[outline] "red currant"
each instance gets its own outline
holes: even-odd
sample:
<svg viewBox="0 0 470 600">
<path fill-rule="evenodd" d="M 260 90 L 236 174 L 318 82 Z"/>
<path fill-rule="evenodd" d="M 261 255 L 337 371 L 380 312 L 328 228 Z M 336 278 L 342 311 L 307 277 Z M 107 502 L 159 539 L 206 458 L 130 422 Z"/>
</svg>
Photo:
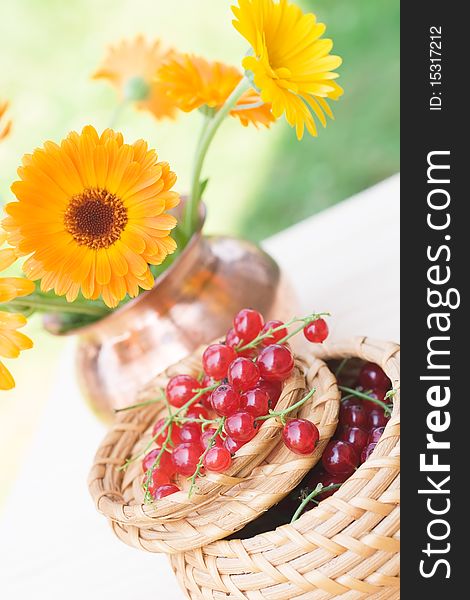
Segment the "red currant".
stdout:
<svg viewBox="0 0 470 600">
<path fill-rule="evenodd" d="M 195 442 L 199 443 L 201 436 L 201 427 L 199 423 L 191 422 L 186 422 L 181 428 L 180 435 L 182 443 L 191 443 Z"/>
<path fill-rule="evenodd" d="M 367 431 L 358 427 L 343 427 L 339 433 L 338 439 L 343 441 L 348 442 L 353 445 L 359 455 L 367 444 L 369 435 Z"/>
<path fill-rule="evenodd" d="M 385 428 L 383 427 L 378 427 L 370 430 L 367 443 L 369 444 L 373 443 L 377 443 L 380 439 L 383 433 Z"/>
<path fill-rule="evenodd" d="M 268 394 L 269 400 L 269 405 L 272 409 L 277 403 L 280 397 L 282 390 L 282 383 L 279 381 L 268 381 L 261 378 L 256 385 L 256 387 L 264 391 Z"/>
<path fill-rule="evenodd" d="M 228 369 L 228 380 L 235 390 L 241 391 L 245 391 L 255 386 L 260 377 L 260 373 L 256 364 L 250 359 L 243 357 L 239 357 L 231 363 Z"/>
<path fill-rule="evenodd" d="M 382 427 L 385 427 L 390 417 L 386 416 L 383 409 L 379 407 L 373 410 L 369 411 L 368 416 L 368 428 L 371 429 Z"/>
<path fill-rule="evenodd" d="M 264 338 L 261 342 L 262 345 L 265 346 L 272 344 L 276 344 L 282 339 L 288 335 L 287 328 L 283 327 L 283 328 L 271 333 L 268 337 Z M 266 334 L 272 329 L 278 328 L 283 326 L 285 324 L 281 321 L 275 320 L 267 321 L 261 331 L 261 334 Z"/>
<path fill-rule="evenodd" d="M 361 387 L 366 390 L 372 389 L 377 390 L 377 389 L 388 390 L 391 386 L 390 380 L 380 366 L 374 363 L 369 362 L 364 364 L 358 376 L 358 382 Z"/>
<path fill-rule="evenodd" d="M 180 408 L 194 397 L 200 387 L 200 383 L 193 377 L 188 375 L 176 375 L 169 380 L 166 389 L 166 393 L 169 403 L 176 408 Z"/>
<path fill-rule="evenodd" d="M 294 359 L 291 351 L 285 346 L 277 344 L 273 344 L 264 348 L 261 352 L 258 358 L 257 363 L 261 377 L 266 380 L 273 381 L 283 381 L 287 379 L 293 371 L 294 365 Z"/>
<path fill-rule="evenodd" d="M 211 393 L 213 392 L 209 391 L 200 396 L 198 402 L 200 403 L 211 411 L 212 407 L 210 401 Z M 217 383 L 215 380 L 207 375 L 204 375 L 201 384 L 201 388 L 206 388 L 211 387 Z"/>
<path fill-rule="evenodd" d="M 256 430 L 253 415 L 247 412 L 237 412 L 237 413 L 230 415 L 225 422 L 225 430 L 228 436 L 230 436 L 233 440 L 238 441 L 246 442 L 252 439 L 256 434 Z"/>
<path fill-rule="evenodd" d="M 262 316 L 258 311 L 250 309 L 242 309 L 235 317 L 233 323 L 235 332 L 245 344 L 251 342 L 260 332 L 263 326 L 264 321 Z"/>
<path fill-rule="evenodd" d="M 200 441 L 201 445 L 204 449 L 208 446 L 209 442 L 216 432 L 216 430 L 212 428 L 209 428 L 204 431 L 200 437 Z M 214 446 L 221 446 L 223 445 L 223 441 L 219 435 L 217 435 L 214 440 L 213 443 Z"/>
<path fill-rule="evenodd" d="M 236 347 L 244 344 L 232 327 L 227 333 L 225 341 L 226 345 L 236 350 L 237 356 L 240 356 L 254 359 L 257 355 L 257 348 L 248 348 L 244 350 L 237 350 Z"/>
<path fill-rule="evenodd" d="M 214 446 L 208 450 L 204 458 L 204 464 L 205 468 L 209 471 L 216 472 L 223 472 L 227 470 L 230 466 L 232 461 L 231 454 L 226 448 L 219 446 Z"/>
<path fill-rule="evenodd" d="M 214 410 L 219 416 L 228 416 L 238 411 L 240 404 L 240 396 L 231 385 L 226 384 L 222 384 L 213 391 L 211 397 L 211 403 Z"/>
<path fill-rule="evenodd" d="M 185 476 L 190 476 L 194 474 L 201 455 L 203 451 L 199 444 L 189 443 L 182 443 L 173 450 L 172 457 L 176 472 Z"/>
<path fill-rule="evenodd" d="M 223 380 L 227 375 L 228 366 L 237 356 L 235 350 L 230 346 L 223 344 L 212 344 L 206 348 L 203 354 L 202 362 L 205 373 L 216 380 Z"/>
<path fill-rule="evenodd" d="M 171 457 L 170 453 L 165 451 L 161 455 L 159 462 L 158 469 L 165 472 L 170 476 L 174 474 L 174 468 Z M 152 468 L 157 458 L 161 452 L 161 448 L 156 448 L 145 455 L 142 461 L 142 468 L 144 472 L 145 472 Z"/>
<path fill-rule="evenodd" d="M 316 446 L 319 439 L 319 431 L 315 424 L 308 420 L 297 418 L 299 419 L 290 419 L 283 428 L 282 434 L 285 445 L 294 453 L 302 455 L 312 454 Z"/>
<path fill-rule="evenodd" d="M 167 484 L 169 485 L 163 485 L 159 487 L 155 490 L 155 494 L 153 495 L 154 499 L 154 500 L 158 500 L 175 493 L 180 491 L 180 490 L 176 485 L 172 484 Z"/>
<path fill-rule="evenodd" d="M 210 419 L 210 415 L 209 410 L 205 407 L 198 404 L 197 405 L 193 405 L 187 410 L 186 415 L 187 418 L 196 419 Z"/>
<path fill-rule="evenodd" d="M 341 403 L 339 418 L 341 425 L 352 427 L 357 427 L 365 429 L 368 429 L 368 412 L 360 402 L 360 404 L 346 403 Z"/>
<path fill-rule="evenodd" d="M 240 398 L 240 409 L 250 413 L 255 417 L 267 415 L 269 408 L 269 397 L 267 392 L 259 388 L 253 388 L 243 393 Z"/>
<path fill-rule="evenodd" d="M 347 476 L 341 475 L 331 475 L 329 472 L 321 471 L 316 473 L 312 479 L 308 481 L 308 485 L 313 489 L 320 483 L 322 484 L 324 488 L 328 487 L 334 484 L 342 484 L 345 480 Z M 326 492 L 319 493 L 316 499 L 319 500 L 323 500 L 331 496 L 335 493 L 338 488 L 333 489 Z"/>
<path fill-rule="evenodd" d="M 151 481 L 147 489 L 154 498 L 156 491 L 160 486 L 170 484 L 170 479 L 167 473 L 159 469 L 155 469 L 152 474 Z M 143 485 L 145 485 L 147 481 L 147 476 L 145 475 L 143 479 Z"/>
<path fill-rule="evenodd" d="M 307 325 L 303 330 L 305 338 L 309 341 L 313 343 L 321 343 L 325 341 L 329 334 L 329 330 L 328 326 L 326 322 L 323 318 L 318 318 Z"/>
<path fill-rule="evenodd" d="M 347 476 L 353 473 L 359 464 L 359 457 L 355 448 L 350 443 L 339 440 L 332 440 L 327 445 L 322 456 L 322 462 L 326 471 L 332 475 L 343 475 Z"/>
<path fill-rule="evenodd" d="M 372 397 L 383 402 L 385 398 L 386 392 L 385 390 L 375 389 L 377 390 L 367 391 L 367 395 Z M 379 408 L 379 405 L 371 400 L 362 399 L 362 403 L 366 410 L 373 410 Z"/>
<path fill-rule="evenodd" d="M 245 443 L 245 442 L 235 440 L 229 436 L 228 435 L 225 439 L 223 444 L 226 449 L 231 453 L 231 455 L 235 454 Z"/>
<path fill-rule="evenodd" d="M 377 444 L 378 443 L 369 443 L 363 450 L 361 454 L 361 463 L 362 463 L 366 462 L 374 450 Z"/>
<path fill-rule="evenodd" d="M 161 446 L 166 441 L 168 433 L 168 427 L 165 427 L 166 418 L 160 418 L 155 424 L 152 431 L 152 437 L 155 437 L 155 441 L 157 445 Z M 179 437 L 180 428 L 173 424 L 170 438 L 173 444 L 176 445 L 180 443 L 180 435 Z"/>
</svg>

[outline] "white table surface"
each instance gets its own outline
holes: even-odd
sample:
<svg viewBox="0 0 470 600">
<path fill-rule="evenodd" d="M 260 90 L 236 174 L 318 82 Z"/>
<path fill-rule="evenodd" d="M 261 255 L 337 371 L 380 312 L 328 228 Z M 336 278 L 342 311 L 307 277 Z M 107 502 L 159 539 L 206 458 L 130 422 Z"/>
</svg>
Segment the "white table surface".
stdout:
<svg viewBox="0 0 470 600">
<path fill-rule="evenodd" d="M 87 491 L 86 480 L 95 450 L 103 436 L 103 428 L 86 408 L 75 385 L 73 374 L 73 347 L 70 343 L 56 368 L 57 376 L 55 387 L 8 500 L 0 522 L 0 598 L 7 600 L 133 600 L 137 598 L 150 598 L 166 600 L 183 600 L 165 557 L 146 553 L 127 547 L 115 538 L 103 517 L 96 512 Z M 360 194 L 267 240 L 264 246 L 289 274 L 298 291 L 305 312 L 314 309 L 329 310 L 333 315 L 333 337 L 361 334 L 397 341 L 399 335 L 399 179 L 397 175 Z M 301 264 L 297 259 L 300 248 L 305 259 Z"/>
</svg>

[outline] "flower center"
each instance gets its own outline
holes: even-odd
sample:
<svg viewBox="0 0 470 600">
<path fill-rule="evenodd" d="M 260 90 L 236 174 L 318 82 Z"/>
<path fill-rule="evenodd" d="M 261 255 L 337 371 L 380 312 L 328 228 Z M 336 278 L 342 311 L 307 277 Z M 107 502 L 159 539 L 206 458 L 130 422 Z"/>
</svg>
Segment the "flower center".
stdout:
<svg viewBox="0 0 470 600">
<path fill-rule="evenodd" d="M 79 245 L 85 245 L 95 250 L 109 247 L 118 240 L 128 221 L 127 209 L 120 198 L 104 189 L 90 188 L 72 197 L 64 215 L 64 224 L 66 229 Z"/>
</svg>

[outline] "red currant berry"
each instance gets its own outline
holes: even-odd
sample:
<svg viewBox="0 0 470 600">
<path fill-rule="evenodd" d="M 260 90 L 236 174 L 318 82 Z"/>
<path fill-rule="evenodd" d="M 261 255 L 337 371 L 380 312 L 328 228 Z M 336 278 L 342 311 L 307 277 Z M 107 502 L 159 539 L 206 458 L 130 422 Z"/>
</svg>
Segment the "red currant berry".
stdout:
<svg viewBox="0 0 470 600">
<path fill-rule="evenodd" d="M 246 442 L 252 439 L 256 434 L 256 430 L 253 415 L 247 412 L 237 412 L 237 413 L 230 415 L 225 422 L 225 430 L 228 436 L 230 436 L 233 440 Z"/>
<path fill-rule="evenodd" d="M 209 391 L 200 396 L 198 402 L 210 410 L 213 408 L 210 402 L 211 391 Z M 211 387 L 217 383 L 216 381 L 207 375 L 204 376 L 200 385 L 202 389 L 206 388 Z"/>
<path fill-rule="evenodd" d="M 338 439 L 349 443 L 353 445 L 356 450 L 359 455 L 367 444 L 369 435 L 367 431 L 358 427 L 344 427 L 339 434 Z"/>
<path fill-rule="evenodd" d="M 167 438 L 168 433 L 168 429 L 165 425 L 166 420 L 163 418 L 157 421 L 154 426 L 152 432 L 152 437 L 155 437 L 155 443 L 160 446 L 163 445 Z M 180 444 L 180 435 L 179 437 L 180 428 L 173 424 L 171 435 L 171 440 L 174 446 Z"/>
<path fill-rule="evenodd" d="M 361 463 L 362 463 L 366 462 L 374 450 L 377 444 L 378 443 L 369 443 L 363 450 L 361 454 Z"/>
<path fill-rule="evenodd" d="M 385 427 L 390 418 L 391 417 L 385 416 L 383 408 L 377 408 L 368 412 L 368 428 L 371 429 Z"/>
<path fill-rule="evenodd" d="M 378 389 L 376 390 L 368 391 L 367 394 L 373 398 L 379 400 L 383 402 L 385 398 L 386 391 Z M 362 403 L 366 410 L 373 410 L 379 408 L 379 405 L 371 400 L 362 399 Z"/>
<path fill-rule="evenodd" d="M 231 454 L 226 448 L 219 446 L 215 446 L 208 450 L 204 458 L 204 464 L 205 468 L 209 471 L 216 472 L 223 472 L 227 470 L 230 466 L 232 461 Z"/>
<path fill-rule="evenodd" d="M 239 337 L 233 328 L 232 328 L 226 333 L 225 344 L 229 347 L 234 348 L 242 343 Z"/>
<path fill-rule="evenodd" d="M 176 485 L 172 484 L 167 484 L 169 485 L 163 485 L 159 487 L 155 490 L 155 494 L 153 495 L 154 499 L 154 500 L 158 500 L 175 493 L 180 491 L 180 490 Z"/>
<path fill-rule="evenodd" d="M 326 322 L 323 318 L 318 318 L 306 326 L 303 331 L 305 338 L 309 341 L 313 343 L 321 343 L 325 341 L 329 334 L 329 330 L 328 326 Z"/>
<path fill-rule="evenodd" d="M 200 424 L 193 422 L 186 422 L 181 428 L 180 435 L 182 443 L 193 443 L 195 442 L 199 444 L 201 435 L 201 428 Z"/>
<path fill-rule="evenodd" d="M 209 428 L 204 431 L 200 437 L 200 442 L 203 449 L 207 448 L 208 445 L 210 441 L 216 432 L 216 430 L 212 428 Z M 213 446 L 221 446 L 223 445 L 223 441 L 219 435 L 217 435 L 214 440 Z"/>
<path fill-rule="evenodd" d="M 315 424 L 307 420 L 298 418 L 300 419 L 290 419 L 283 428 L 282 434 L 285 445 L 294 453 L 302 455 L 312 454 L 319 439 L 319 432 Z"/>
<path fill-rule="evenodd" d="M 267 346 L 271 344 L 276 344 L 282 339 L 288 335 L 287 328 L 283 327 L 283 328 L 271 333 L 268 337 L 264 338 L 261 342 L 262 346 Z M 261 331 L 261 334 L 267 334 L 270 330 L 275 329 L 284 325 L 282 321 L 275 320 L 267 321 Z"/>
<path fill-rule="evenodd" d="M 253 388 L 243 393 L 240 398 L 240 409 L 250 413 L 255 417 L 267 415 L 269 408 L 269 397 L 267 392 L 259 388 Z"/>
<path fill-rule="evenodd" d="M 165 472 L 170 476 L 174 474 L 174 467 L 172 462 L 171 455 L 169 452 L 166 451 L 161 454 L 159 461 L 158 469 Z M 142 468 L 144 472 L 145 472 L 152 468 L 158 457 L 161 452 L 161 448 L 156 448 L 145 455 L 142 462 Z"/>
<path fill-rule="evenodd" d="M 248 348 L 244 350 L 238 350 L 237 347 L 243 345 L 243 343 L 235 332 L 234 329 L 230 329 L 226 336 L 225 342 L 227 346 L 234 348 L 236 350 L 237 356 L 240 356 L 253 359 L 257 356 L 257 348 Z"/>
<path fill-rule="evenodd" d="M 239 441 L 237 441 L 233 439 L 229 436 L 227 436 L 223 444 L 226 449 L 233 455 L 245 444 L 245 442 Z"/>
<path fill-rule="evenodd" d="M 194 397 L 200 387 L 200 383 L 193 377 L 188 375 L 178 375 L 171 378 L 167 384 L 166 391 L 167 398 L 170 404 L 176 408 L 180 408 Z"/>
<path fill-rule="evenodd" d="M 391 383 L 387 376 L 380 366 L 374 363 L 369 362 L 364 364 L 358 376 L 358 382 L 361 387 L 366 390 L 374 389 L 375 391 L 379 389 L 387 390 L 391 387 Z"/>
<path fill-rule="evenodd" d="M 203 450 L 199 444 L 189 443 L 182 443 L 173 450 L 172 457 L 176 472 L 179 474 L 186 476 L 190 476 L 194 474 L 201 454 L 202 454 Z"/>
<path fill-rule="evenodd" d="M 250 309 L 242 309 L 235 317 L 233 323 L 235 332 L 244 343 L 249 343 L 259 334 L 263 326 L 264 321 L 262 316 L 258 311 Z"/>
<path fill-rule="evenodd" d="M 211 397 L 211 402 L 213 410 L 220 416 L 228 416 L 238 411 L 240 404 L 240 396 L 231 385 L 226 384 L 222 384 L 213 391 Z"/>
<path fill-rule="evenodd" d="M 151 481 L 147 489 L 154 498 L 156 491 L 160 486 L 170 484 L 170 479 L 167 473 L 159 469 L 155 469 L 152 474 Z M 147 484 L 147 476 L 145 475 L 143 479 L 143 485 Z"/>
<path fill-rule="evenodd" d="M 193 405 L 187 410 L 186 415 L 187 418 L 196 419 L 210 419 L 210 415 L 209 410 L 205 407 L 198 404 L 197 405 Z"/>
<path fill-rule="evenodd" d="M 340 424 L 345 426 L 362 428 L 364 429 L 368 429 L 368 412 L 362 404 L 352 404 L 341 403 L 339 418 Z"/>
<path fill-rule="evenodd" d="M 237 356 L 235 350 L 230 346 L 223 344 L 212 344 L 206 348 L 203 354 L 202 362 L 205 373 L 216 380 L 223 380 L 227 375 L 227 371 L 230 363 L 234 361 Z"/>
<path fill-rule="evenodd" d="M 332 475 L 324 471 L 320 471 L 313 480 L 308 485 L 314 489 L 320 482 L 324 488 L 328 487 L 334 484 L 342 484 L 345 480 L 347 476 L 341 475 Z M 325 492 L 321 492 L 316 498 L 318 500 L 323 500 L 331 496 L 335 493 L 338 488 L 333 489 Z"/>
<path fill-rule="evenodd" d="M 239 357 L 231 363 L 228 369 L 228 380 L 235 390 L 241 391 L 245 391 L 255 386 L 260 377 L 260 373 L 256 364 L 250 359 L 243 357 Z"/>
<path fill-rule="evenodd" d="M 291 351 L 285 346 L 277 344 L 273 344 L 264 348 L 258 357 L 257 364 L 262 378 L 269 381 L 283 381 L 287 379 L 293 371 L 294 365 L 294 359 Z"/>
<path fill-rule="evenodd" d="M 347 442 L 339 440 L 332 440 L 327 445 L 322 456 L 322 463 L 326 471 L 332 475 L 342 475 L 347 476 L 353 473 L 359 464 L 359 457 L 355 448 Z"/>
<path fill-rule="evenodd" d="M 260 389 L 264 391 L 268 394 L 269 400 L 269 407 L 272 408 L 276 405 L 280 397 L 282 390 L 282 383 L 279 381 L 268 381 L 261 378 L 256 385 L 256 388 Z"/>
<path fill-rule="evenodd" d="M 380 439 L 383 433 L 385 428 L 383 427 L 378 427 L 370 430 L 367 443 L 369 444 L 373 443 L 377 443 Z"/>
</svg>

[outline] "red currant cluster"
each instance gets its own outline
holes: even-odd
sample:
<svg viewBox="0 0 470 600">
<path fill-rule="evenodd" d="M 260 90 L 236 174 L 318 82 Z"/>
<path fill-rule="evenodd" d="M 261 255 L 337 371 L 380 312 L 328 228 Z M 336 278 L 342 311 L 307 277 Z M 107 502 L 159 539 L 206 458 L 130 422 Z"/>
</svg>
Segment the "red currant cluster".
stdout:
<svg viewBox="0 0 470 600">
<path fill-rule="evenodd" d="M 256 436 L 260 423 L 268 418 L 279 418 L 284 425 L 282 434 L 285 445 L 296 454 L 312 454 L 319 438 L 319 431 L 311 421 L 298 418 L 285 419 L 285 415 L 298 408 L 311 397 L 313 390 L 296 404 L 282 411 L 273 411 L 281 394 L 283 384 L 294 371 L 294 357 L 286 341 L 302 330 L 308 341 L 322 343 L 328 335 L 328 327 L 321 313 L 283 323 L 279 321 L 264 321 L 260 313 L 251 309 L 243 309 L 235 316 L 233 324 L 224 341 L 207 346 L 202 357 L 202 371 L 199 378 L 183 374 L 172 377 L 167 384 L 165 395 L 169 414 L 153 425 L 152 442 L 158 446 L 143 457 L 142 467 L 145 474 L 143 482 L 146 501 L 157 500 L 181 490 L 174 481 L 178 475 L 191 480 L 190 494 L 196 483 L 196 479 L 207 471 L 219 473 L 227 471 L 237 450 Z M 295 324 L 296 328 L 289 333 L 288 327 Z"/>
</svg>

